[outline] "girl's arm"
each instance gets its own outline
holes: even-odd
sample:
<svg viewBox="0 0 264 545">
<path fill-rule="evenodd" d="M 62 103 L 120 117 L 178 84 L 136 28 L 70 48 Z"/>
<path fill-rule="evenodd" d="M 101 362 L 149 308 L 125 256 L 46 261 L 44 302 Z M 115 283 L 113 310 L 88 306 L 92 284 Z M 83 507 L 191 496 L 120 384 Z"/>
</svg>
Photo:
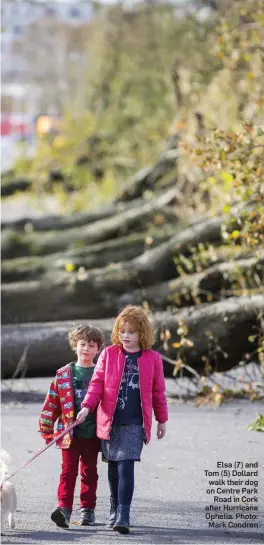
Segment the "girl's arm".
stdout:
<svg viewBox="0 0 264 545">
<path fill-rule="evenodd" d="M 105 378 L 106 354 L 106 348 L 101 353 L 99 357 L 91 380 L 89 384 L 87 392 L 81 405 L 83 409 L 84 408 L 88 408 L 90 412 L 94 411 L 98 404 L 101 400 L 103 395 L 104 382 Z"/>
<path fill-rule="evenodd" d="M 156 353 L 157 355 L 155 363 L 154 372 L 152 394 L 152 400 L 155 417 L 159 423 L 163 423 L 167 422 L 168 418 L 168 410 L 166 398 L 165 394 L 166 386 L 164 377 L 163 364 L 160 354 Z"/>
</svg>

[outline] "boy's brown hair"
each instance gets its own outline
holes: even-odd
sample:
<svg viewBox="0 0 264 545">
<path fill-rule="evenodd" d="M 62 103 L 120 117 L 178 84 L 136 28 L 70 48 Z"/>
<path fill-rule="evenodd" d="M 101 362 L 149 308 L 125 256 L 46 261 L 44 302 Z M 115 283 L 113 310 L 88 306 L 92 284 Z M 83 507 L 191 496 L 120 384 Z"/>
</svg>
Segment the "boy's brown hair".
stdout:
<svg viewBox="0 0 264 545">
<path fill-rule="evenodd" d="M 101 330 L 89 324 L 83 324 L 78 326 L 68 334 L 69 343 L 72 349 L 76 352 L 77 342 L 80 340 L 84 340 L 89 342 L 92 341 L 98 344 L 98 351 L 102 348 L 104 344 L 104 336 Z"/>
<path fill-rule="evenodd" d="M 112 333 L 112 344 L 121 344 L 119 337 L 120 331 L 126 322 L 128 322 L 132 329 L 139 333 L 139 343 L 143 350 L 150 349 L 154 343 L 154 335 L 152 326 L 146 313 L 142 307 L 137 306 L 127 305 L 121 312 L 118 316 L 115 322 Z"/>
</svg>

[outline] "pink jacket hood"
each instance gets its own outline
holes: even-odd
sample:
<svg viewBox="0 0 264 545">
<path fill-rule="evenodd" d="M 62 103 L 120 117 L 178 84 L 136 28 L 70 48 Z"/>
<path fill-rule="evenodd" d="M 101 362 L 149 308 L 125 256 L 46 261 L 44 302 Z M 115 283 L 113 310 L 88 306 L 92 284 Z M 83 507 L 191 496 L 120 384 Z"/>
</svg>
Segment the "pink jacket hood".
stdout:
<svg viewBox="0 0 264 545">
<path fill-rule="evenodd" d="M 112 425 L 117 399 L 125 362 L 125 355 L 120 345 L 111 345 L 104 349 L 100 355 L 92 378 L 89 385 L 86 395 L 81 406 L 89 408 L 90 412 L 94 411 L 98 405 L 97 416 L 97 434 L 100 439 L 109 439 L 110 430 Z M 144 429 L 146 434 L 147 444 L 151 438 L 152 415 L 153 408 L 156 420 L 160 423 L 165 423 L 168 419 L 168 411 L 165 393 L 165 384 L 162 359 L 159 353 L 153 350 L 144 350 L 138 360 L 140 391 Z"/>
</svg>

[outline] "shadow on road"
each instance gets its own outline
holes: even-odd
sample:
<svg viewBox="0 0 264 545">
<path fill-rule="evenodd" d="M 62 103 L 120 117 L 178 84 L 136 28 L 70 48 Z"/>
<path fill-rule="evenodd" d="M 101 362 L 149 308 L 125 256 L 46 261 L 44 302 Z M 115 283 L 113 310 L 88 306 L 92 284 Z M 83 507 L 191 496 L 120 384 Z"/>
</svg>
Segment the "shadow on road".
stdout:
<svg viewBox="0 0 264 545">
<path fill-rule="evenodd" d="M 146 526 L 139 526 L 130 530 L 129 539 L 134 539 L 140 538 L 140 543 L 165 544 L 172 543 L 181 545 L 194 543 L 198 544 L 215 543 L 237 543 L 241 544 L 246 543 L 263 543 L 263 535 L 253 532 L 236 532 L 216 530 L 196 529 L 184 529 L 164 527 Z M 45 542 L 49 543 L 64 542 L 78 542 L 82 535 L 84 538 L 84 533 L 89 540 L 89 532 L 93 534 L 97 532 L 94 528 L 87 530 L 77 528 L 64 531 L 44 531 L 14 532 L 13 536 L 5 534 L 2 538 L 2 543 L 13 545 L 19 543 L 18 538 L 23 539 L 23 543 L 31 543 Z M 100 531 L 102 538 L 101 543 L 106 542 L 111 542 L 116 543 L 118 537 L 129 537 L 127 536 L 117 536 L 117 534 L 104 527 Z"/>
<path fill-rule="evenodd" d="M 18 541 L 17 540 L 22 538 L 24 543 L 31 543 L 45 542 L 49 543 L 64 542 L 64 543 L 69 541 L 72 542 L 79 541 L 78 533 L 83 533 L 83 529 L 79 528 L 62 531 L 59 530 L 55 531 L 31 531 L 17 532 L 15 531 L 8 535 L 7 532 L 2 538 L 1 543 L 5 543 L 9 545 L 17 545 Z"/>
<path fill-rule="evenodd" d="M 257 543 L 263 543 L 263 534 L 252 532 L 238 532 L 218 530 L 212 529 L 213 530 L 199 529 L 190 529 L 168 528 L 148 526 L 139 526 L 133 530 L 133 536 L 151 536 L 151 543 L 173 543 L 177 544 L 192 543 L 198 543 L 198 544 L 210 542 L 211 544 L 212 541 L 222 543 L 226 540 L 230 543 L 232 543 L 234 539 L 236 543 L 248 542 L 252 543 L 253 539 Z"/>
</svg>

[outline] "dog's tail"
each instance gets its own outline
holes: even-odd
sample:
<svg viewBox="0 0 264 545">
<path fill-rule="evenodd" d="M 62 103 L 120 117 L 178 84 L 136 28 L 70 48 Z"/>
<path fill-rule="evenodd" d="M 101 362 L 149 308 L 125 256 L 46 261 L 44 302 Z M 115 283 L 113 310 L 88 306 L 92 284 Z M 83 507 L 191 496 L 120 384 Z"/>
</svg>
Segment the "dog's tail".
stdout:
<svg viewBox="0 0 264 545">
<path fill-rule="evenodd" d="M 9 527 L 13 529 L 14 527 L 15 529 L 15 514 L 13 513 L 9 513 L 8 517 L 8 521 Z"/>
</svg>

